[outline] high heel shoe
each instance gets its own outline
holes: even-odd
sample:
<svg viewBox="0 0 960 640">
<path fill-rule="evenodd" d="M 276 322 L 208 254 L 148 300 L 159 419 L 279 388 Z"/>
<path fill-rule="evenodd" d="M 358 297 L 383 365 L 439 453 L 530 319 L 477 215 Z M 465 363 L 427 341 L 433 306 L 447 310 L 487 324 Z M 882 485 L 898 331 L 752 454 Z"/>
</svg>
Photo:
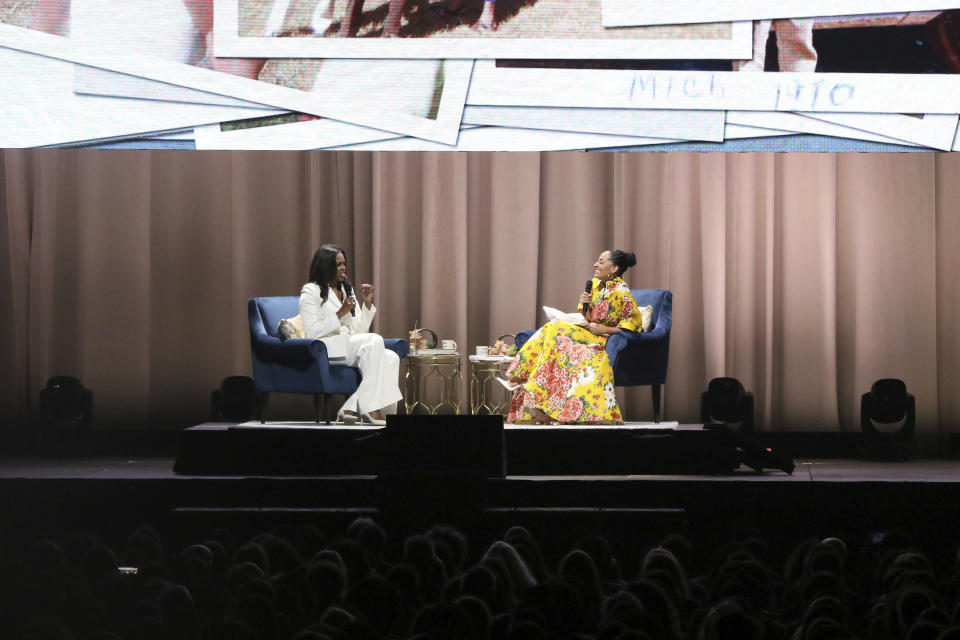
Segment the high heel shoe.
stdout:
<svg viewBox="0 0 960 640">
<path fill-rule="evenodd" d="M 386 426 L 386 420 L 373 418 L 369 413 L 363 413 L 362 418 L 363 424 L 367 424 L 375 426 Z"/>
<path fill-rule="evenodd" d="M 342 412 L 337 417 L 338 421 L 342 422 L 344 425 L 349 426 L 355 425 L 360 420 L 357 414 Z"/>
</svg>

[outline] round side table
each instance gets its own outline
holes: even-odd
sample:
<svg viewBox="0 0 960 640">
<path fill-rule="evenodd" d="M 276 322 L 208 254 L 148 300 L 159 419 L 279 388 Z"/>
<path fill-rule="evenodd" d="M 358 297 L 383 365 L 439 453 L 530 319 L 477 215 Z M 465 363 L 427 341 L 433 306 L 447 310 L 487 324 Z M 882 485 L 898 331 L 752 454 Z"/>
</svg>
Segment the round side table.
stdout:
<svg viewBox="0 0 960 640">
<path fill-rule="evenodd" d="M 503 376 L 514 358 L 510 356 L 480 356 L 472 355 L 468 357 L 470 382 L 470 414 L 477 415 L 484 413 L 490 415 L 499 414 L 504 415 L 508 413 L 511 398 L 511 394 L 499 383 L 494 378 Z"/>
<path fill-rule="evenodd" d="M 429 414 L 437 414 L 443 407 L 449 407 L 454 414 L 461 414 L 460 387 L 462 381 L 461 362 L 461 354 L 435 354 L 418 352 L 414 354 L 409 354 L 402 360 L 407 364 L 404 376 L 404 407 L 408 415 L 415 413 L 418 409 Z M 431 404 L 425 394 L 432 377 L 439 379 L 439 402 Z"/>
</svg>

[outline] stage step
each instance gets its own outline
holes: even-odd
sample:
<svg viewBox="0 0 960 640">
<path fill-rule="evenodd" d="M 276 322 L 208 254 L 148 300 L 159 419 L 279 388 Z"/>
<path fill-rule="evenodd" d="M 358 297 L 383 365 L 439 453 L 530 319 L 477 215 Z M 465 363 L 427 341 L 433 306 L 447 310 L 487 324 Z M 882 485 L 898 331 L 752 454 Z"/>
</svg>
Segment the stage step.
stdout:
<svg viewBox="0 0 960 640">
<path fill-rule="evenodd" d="M 741 464 L 740 436 L 716 425 L 630 425 L 609 427 L 543 426 L 534 427 L 508 425 L 491 433 L 490 416 L 392 416 L 389 427 L 330 426 L 307 423 L 251 424 L 205 423 L 182 431 L 179 455 L 174 468 L 177 473 L 193 475 L 375 476 L 384 472 L 483 471 L 489 476 L 703 474 L 730 473 Z M 417 440 L 418 426 L 426 436 Z"/>
</svg>

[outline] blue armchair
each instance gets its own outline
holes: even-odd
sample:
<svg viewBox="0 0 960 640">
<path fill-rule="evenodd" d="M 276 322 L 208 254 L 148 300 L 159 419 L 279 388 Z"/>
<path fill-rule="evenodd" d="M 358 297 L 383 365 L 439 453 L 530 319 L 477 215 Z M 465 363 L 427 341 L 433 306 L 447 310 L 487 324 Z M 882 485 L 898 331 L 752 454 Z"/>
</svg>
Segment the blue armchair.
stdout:
<svg viewBox="0 0 960 640">
<path fill-rule="evenodd" d="M 632 289 L 634 301 L 641 307 L 652 306 L 653 310 L 650 331 L 641 333 L 623 332 L 609 336 L 606 347 L 614 374 L 615 386 L 640 386 L 651 385 L 654 415 L 654 421 L 659 424 L 661 409 L 661 385 L 665 383 L 668 362 L 670 333 L 672 320 L 672 291 L 659 289 Z M 534 331 L 523 331 L 518 333 L 515 342 L 519 349 L 533 335 Z"/>
<path fill-rule="evenodd" d="M 332 394 L 350 395 L 357 389 L 360 379 L 359 369 L 329 361 L 325 344 L 319 340 L 299 339 L 280 340 L 277 331 L 280 320 L 299 315 L 299 296 L 250 298 L 248 302 L 248 309 L 254 382 L 257 393 L 257 412 L 263 425 L 266 420 L 267 403 L 271 392 L 313 394 L 315 419 L 319 425 L 321 415 L 326 416 L 326 396 Z M 400 339 L 384 339 L 385 346 L 402 358 L 407 355 L 409 348 L 408 341 Z"/>
</svg>

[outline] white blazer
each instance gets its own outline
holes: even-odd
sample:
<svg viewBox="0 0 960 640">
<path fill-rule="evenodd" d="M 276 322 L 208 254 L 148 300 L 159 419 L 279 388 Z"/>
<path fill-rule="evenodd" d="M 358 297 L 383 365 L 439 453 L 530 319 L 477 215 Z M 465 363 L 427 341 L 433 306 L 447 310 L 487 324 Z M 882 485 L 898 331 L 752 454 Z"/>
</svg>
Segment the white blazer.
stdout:
<svg viewBox="0 0 960 640">
<path fill-rule="evenodd" d="M 304 285 L 301 291 L 299 307 L 306 339 L 318 339 L 326 344 L 329 360 L 346 359 L 347 351 L 347 340 L 350 335 L 369 333 L 369 329 L 376 311 L 375 306 L 366 306 L 361 303 L 356 308 L 356 317 L 348 313 L 340 318 L 336 316 L 342 305 L 336 294 L 331 289 L 325 302 L 322 298 L 320 286 L 311 282 Z"/>
</svg>

